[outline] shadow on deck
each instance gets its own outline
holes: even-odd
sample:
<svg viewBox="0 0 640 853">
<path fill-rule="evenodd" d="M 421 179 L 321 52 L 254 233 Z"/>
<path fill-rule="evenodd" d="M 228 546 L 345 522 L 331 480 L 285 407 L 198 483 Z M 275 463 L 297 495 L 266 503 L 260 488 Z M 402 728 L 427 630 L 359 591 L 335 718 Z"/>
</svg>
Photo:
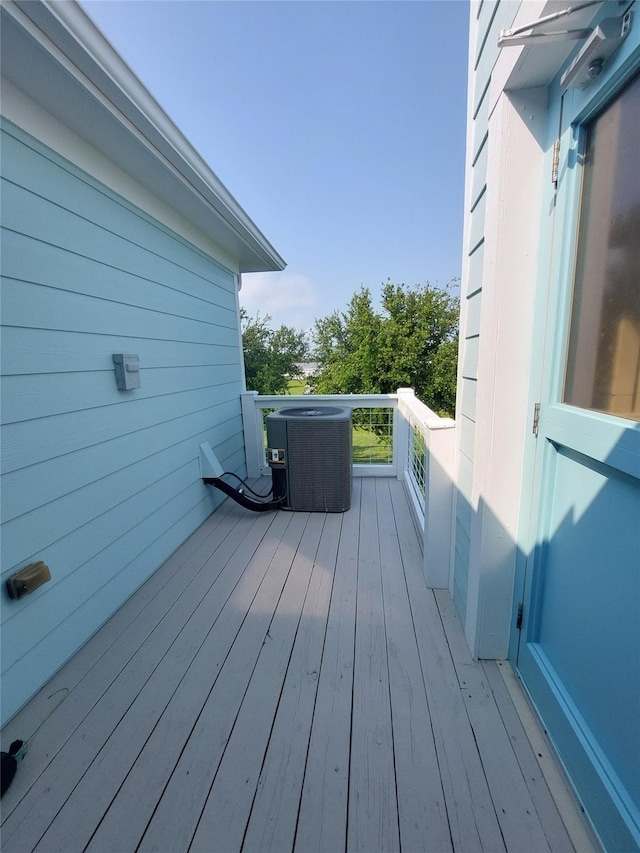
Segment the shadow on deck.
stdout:
<svg viewBox="0 0 640 853">
<path fill-rule="evenodd" d="M 352 508 L 346 514 L 248 513 L 227 500 L 6 727 L 2 744 L 35 730 L 52 705 L 51 693 L 66 686 L 70 694 L 43 725 L 3 801 L 3 851 L 168 851 L 367 851 L 514 851 L 575 850 L 500 673 L 509 665 L 472 662 L 448 593 L 428 590 L 421 572 L 422 557 L 402 485 L 393 479 L 355 479 Z"/>
</svg>

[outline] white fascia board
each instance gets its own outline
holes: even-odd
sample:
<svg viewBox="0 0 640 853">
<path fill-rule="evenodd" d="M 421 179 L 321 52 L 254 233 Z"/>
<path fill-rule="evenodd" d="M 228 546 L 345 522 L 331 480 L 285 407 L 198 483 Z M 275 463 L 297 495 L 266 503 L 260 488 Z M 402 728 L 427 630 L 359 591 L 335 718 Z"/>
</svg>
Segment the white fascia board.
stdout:
<svg viewBox="0 0 640 853">
<path fill-rule="evenodd" d="M 174 208 L 205 233 L 209 233 L 224 249 L 238 258 L 241 272 L 283 270 L 284 261 L 83 10 L 75 0 L 52 2 L 36 0 L 8 0 L 2 4 L 3 22 L 3 74 L 15 86 L 145 186 Z"/>
</svg>

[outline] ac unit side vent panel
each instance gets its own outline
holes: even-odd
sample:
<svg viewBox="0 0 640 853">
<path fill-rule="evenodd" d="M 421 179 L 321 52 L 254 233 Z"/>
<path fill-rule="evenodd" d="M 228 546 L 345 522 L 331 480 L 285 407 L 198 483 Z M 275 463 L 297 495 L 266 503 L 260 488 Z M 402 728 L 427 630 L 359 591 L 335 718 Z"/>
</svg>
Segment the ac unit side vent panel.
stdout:
<svg viewBox="0 0 640 853">
<path fill-rule="evenodd" d="M 351 498 L 351 424 L 347 422 L 339 423 L 301 422 L 288 424 L 289 474 L 289 502 L 296 508 L 309 510 L 342 511 L 349 507 Z M 348 453 L 348 464 L 344 463 L 345 447 Z"/>
</svg>

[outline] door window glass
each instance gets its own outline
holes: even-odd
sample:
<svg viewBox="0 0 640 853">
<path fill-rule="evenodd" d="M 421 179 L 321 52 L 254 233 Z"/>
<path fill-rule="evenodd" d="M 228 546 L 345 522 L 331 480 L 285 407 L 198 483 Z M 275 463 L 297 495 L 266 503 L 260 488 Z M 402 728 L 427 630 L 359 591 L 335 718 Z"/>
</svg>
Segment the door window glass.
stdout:
<svg viewBox="0 0 640 853">
<path fill-rule="evenodd" d="M 640 421 L 640 76 L 637 76 L 606 109 L 587 128 L 585 157 L 574 288 L 563 402 Z"/>
</svg>

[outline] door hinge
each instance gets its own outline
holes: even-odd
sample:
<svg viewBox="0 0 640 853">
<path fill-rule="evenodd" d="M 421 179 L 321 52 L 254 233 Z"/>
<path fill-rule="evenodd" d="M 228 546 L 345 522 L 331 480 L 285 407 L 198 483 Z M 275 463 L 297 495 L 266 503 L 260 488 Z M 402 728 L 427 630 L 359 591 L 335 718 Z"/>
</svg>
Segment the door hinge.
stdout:
<svg viewBox="0 0 640 853">
<path fill-rule="evenodd" d="M 539 427 L 540 403 L 536 403 L 534 406 L 534 410 L 532 428 L 532 432 L 535 437 L 539 436 L 538 435 Z"/>
<path fill-rule="evenodd" d="M 523 621 L 523 603 L 521 602 L 518 606 L 517 612 L 516 627 L 517 630 L 521 630 Z"/>
<path fill-rule="evenodd" d="M 552 168 L 551 181 L 557 189 L 559 170 L 560 148 L 560 139 L 558 139 L 554 142 L 553 149 L 552 164 Z"/>
</svg>

